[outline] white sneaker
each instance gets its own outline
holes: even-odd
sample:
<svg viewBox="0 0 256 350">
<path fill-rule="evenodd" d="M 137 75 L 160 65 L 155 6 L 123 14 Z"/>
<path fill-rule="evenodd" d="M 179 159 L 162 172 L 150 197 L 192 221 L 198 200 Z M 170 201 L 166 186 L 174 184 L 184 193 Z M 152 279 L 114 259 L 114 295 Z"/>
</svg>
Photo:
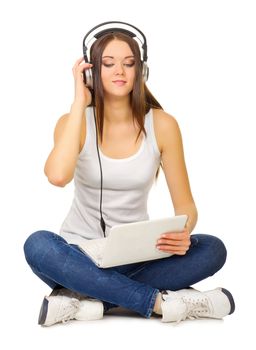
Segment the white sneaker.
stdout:
<svg viewBox="0 0 256 350">
<path fill-rule="evenodd" d="M 52 292 L 49 296 L 44 297 L 40 311 L 38 323 L 43 326 L 50 326 L 56 323 L 62 322 L 66 322 L 74 318 L 79 307 L 79 300 L 75 298 L 71 298 L 67 296 L 63 295 L 55 295 Z"/>
<path fill-rule="evenodd" d="M 104 312 L 103 304 L 101 301 L 80 295 L 64 288 L 55 288 L 50 295 L 45 297 L 42 304 L 39 316 L 38 323 L 43 326 L 50 326 L 56 323 L 63 322 L 63 323 L 73 319 L 80 320 L 97 320 L 103 318 L 103 310 Z"/>
<path fill-rule="evenodd" d="M 179 322 L 186 319 L 211 318 L 220 319 L 227 315 L 232 314 L 235 309 L 234 299 L 229 291 L 223 288 L 217 288 L 213 290 L 202 292 L 196 290 L 192 288 L 174 291 L 166 291 L 162 292 L 162 297 L 163 301 L 161 305 L 162 311 L 162 322 Z"/>
<path fill-rule="evenodd" d="M 103 318 L 104 309 L 103 304 L 102 302 L 96 299 L 88 298 L 84 298 L 80 300 L 80 303 L 79 308 L 75 316 L 76 321 L 77 320 L 84 321 L 89 321 L 98 320 Z"/>
</svg>

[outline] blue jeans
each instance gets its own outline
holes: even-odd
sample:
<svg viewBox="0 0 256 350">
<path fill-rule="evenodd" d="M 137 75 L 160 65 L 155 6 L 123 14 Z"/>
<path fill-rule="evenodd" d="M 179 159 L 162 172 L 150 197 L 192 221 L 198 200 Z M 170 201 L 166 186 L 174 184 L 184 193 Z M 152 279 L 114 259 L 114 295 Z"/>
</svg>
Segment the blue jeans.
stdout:
<svg viewBox="0 0 256 350">
<path fill-rule="evenodd" d="M 29 236 L 24 245 L 25 258 L 35 274 L 49 286 L 53 288 L 59 285 L 79 293 L 102 301 L 104 305 L 104 312 L 114 307 L 120 306 L 134 311 L 149 319 L 152 314 L 157 294 L 162 290 L 168 289 L 173 291 L 188 287 L 214 274 L 224 265 L 226 258 L 226 248 L 220 239 L 212 235 L 198 234 L 191 235 L 191 247 L 184 256 L 174 255 L 167 258 L 139 263 L 129 264 L 105 269 L 99 268 L 75 245 L 69 244 L 60 236 L 48 231 L 37 231 Z"/>
</svg>

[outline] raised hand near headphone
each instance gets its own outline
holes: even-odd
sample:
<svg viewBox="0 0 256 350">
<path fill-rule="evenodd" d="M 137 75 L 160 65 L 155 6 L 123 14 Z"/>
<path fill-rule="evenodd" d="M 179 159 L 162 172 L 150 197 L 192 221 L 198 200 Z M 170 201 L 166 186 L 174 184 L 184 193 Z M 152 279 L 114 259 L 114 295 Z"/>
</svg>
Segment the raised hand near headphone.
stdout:
<svg viewBox="0 0 256 350">
<path fill-rule="evenodd" d="M 78 59 L 73 67 L 72 71 L 73 73 L 75 84 L 75 93 L 74 102 L 81 104 L 84 108 L 90 105 L 92 97 L 91 94 L 90 90 L 88 89 L 84 83 L 83 76 L 83 71 L 92 67 L 92 64 L 88 63 L 83 63 L 85 58 L 81 57 L 83 58 Z"/>
</svg>

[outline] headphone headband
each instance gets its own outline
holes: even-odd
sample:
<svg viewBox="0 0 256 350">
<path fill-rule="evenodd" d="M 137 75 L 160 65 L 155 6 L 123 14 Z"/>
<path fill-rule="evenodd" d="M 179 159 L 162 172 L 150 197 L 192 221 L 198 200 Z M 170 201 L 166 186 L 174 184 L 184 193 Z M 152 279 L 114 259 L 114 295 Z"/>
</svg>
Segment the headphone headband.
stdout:
<svg viewBox="0 0 256 350">
<path fill-rule="evenodd" d="M 146 38 L 142 31 L 133 25 L 130 24 L 125 22 L 117 21 L 107 21 L 109 22 L 104 22 L 92 28 L 85 36 L 83 40 L 83 53 L 86 58 L 87 56 L 87 52 L 88 48 L 87 46 L 90 41 L 94 39 L 96 40 L 102 36 L 112 32 L 121 32 L 129 36 L 135 38 L 133 39 L 137 38 L 141 45 L 141 47 L 143 51 L 142 58 L 143 62 L 147 62 L 147 43 Z M 106 26 L 111 25 L 115 25 L 114 27 L 110 27 L 104 28 Z M 97 29 L 101 27 L 103 27 L 103 29 L 99 31 L 100 30 Z M 141 38 L 138 37 L 140 36 Z"/>
</svg>

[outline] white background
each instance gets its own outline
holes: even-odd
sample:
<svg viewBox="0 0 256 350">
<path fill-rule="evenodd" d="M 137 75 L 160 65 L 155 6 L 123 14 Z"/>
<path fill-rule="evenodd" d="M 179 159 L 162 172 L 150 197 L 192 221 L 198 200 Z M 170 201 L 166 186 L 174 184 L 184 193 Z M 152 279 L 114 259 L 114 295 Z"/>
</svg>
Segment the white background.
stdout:
<svg viewBox="0 0 256 350">
<path fill-rule="evenodd" d="M 155 348 L 159 346 L 172 349 L 178 346 L 195 349 L 213 349 L 236 345 L 249 349 L 255 348 L 253 318 L 255 310 L 255 294 L 252 284 L 255 279 L 254 265 L 255 245 L 255 130 L 254 121 L 256 114 L 255 99 L 256 63 L 255 44 L 256 23 L 255 1 L 237 0 L 175 0 L 150 2 L 126 0 L 64 1 L 17 1 L 1 1 L 0 9 L 1 61 L 0 67 L 1 111 L 0 135 L 1 167 L 1 305 L 1 342 L 5 341 L 4 349 L 23 348 L 29 349 L 78 348 Z M 133 315 L 108 316 L 104 320 L 86 323 L 75 322 L 46 329 L 36 325 L 42 297 L 50 291 L 28 268 L 23 255 L 23 243 L 29 234 L 39 229 L 47 229 L 57 232 L 69 208 L 73 194 L 73 183 L 62 189 L 50 185 L 43 173 L 43 166 L 53 144 L 53 130 L 58 118 L 69 110 L 73 96 L 73 81 L 71 69 L 76 59 L 82 56 L 82 38 L 94 25 L 109 20 L 127 21 L 139 27 L 147 36 L 150 73 L 148 86 L 167 112 L 175 116 L 179 123 L 182 132 L 187 165 L 192 189 L 199 213 L 199 220 L 194 232 L 215 234 L 225 241 L 228 251 L 228 259 L 222 270 L 213 277 L 199 283 L 197 287 L 203 290 L 223 286 L 234 293 L 237 308 L 235 313 L 221 321 L 187 321 L 177 326 L 162 323 L 156 319 L 147 320 Z M 160 217 L 172 214 L 173 210 L 166 185 L 162 173 L 157 184 L 153 187 L 149 200 L 150 217 Z"/>
</svg>

